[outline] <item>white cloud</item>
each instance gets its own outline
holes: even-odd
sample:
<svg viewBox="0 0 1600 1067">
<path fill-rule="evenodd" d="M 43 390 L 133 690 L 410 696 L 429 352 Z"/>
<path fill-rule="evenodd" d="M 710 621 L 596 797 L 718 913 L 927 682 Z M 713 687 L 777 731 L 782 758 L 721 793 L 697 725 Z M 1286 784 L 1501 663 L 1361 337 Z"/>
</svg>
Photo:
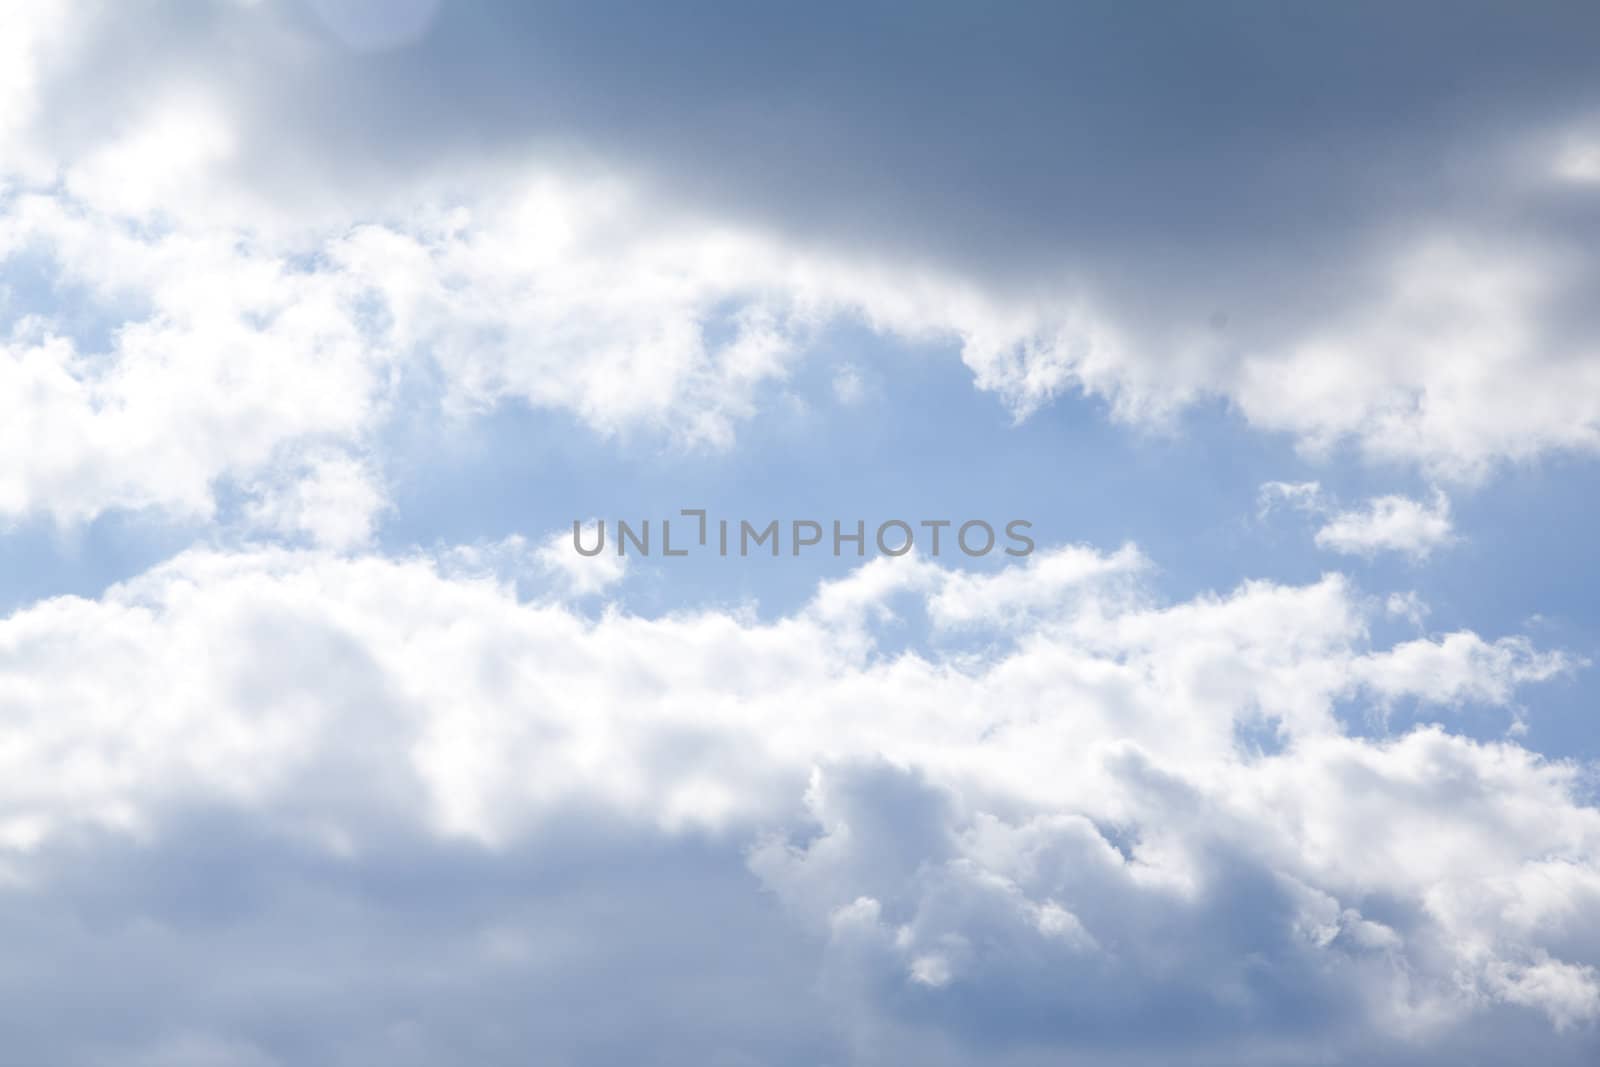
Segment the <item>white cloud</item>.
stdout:
<svg viewBox="0 0 1600 1067">
<path fill-rule="evenodd" d="M 386 507 L 386 497 L 370 463 L 338 452 L 309 455 L 302 463 L 289 466 L 286 481 L 255 486 L 256 496 L 244 509 L 249 524 L 291 539 L 307 536 L 313 544 L 337 550 L 359 548 L 370 544 L 379 515 Z"/>
<path fill-rule="evenodd" d="M 215 509 L 214 485 L 221 478 L 257 479 L 319 442 L 357 444 L 377 421 L 392 355 L 362 327 L 359 282 L 336 271 L 304 269 L 240 234 L 212 229 L 144 231 L 56 197 L 21 194 L 0 205 L 0 255 L 38 252 L 54 260 L 73 294 L 72 315 L 106 315 L 114 327 L 104 344 L 82 342 L 50 313 L 24 315 L 0 341 L 0 515 L 47 514 L 64 523 L 84 521 L 110 508 L 159 508 L 180 517 L 209 517 Z"/>
<path fill-rule="evenodd" d="M 1436 491 L 1431 504 L 1398 495 L 1381 496 L 1370 500 L 1362 510 L 1341 511 L 1333 514 L 1315 534 L 1315 544 L 1341 554 L 1370 557 L 1385 551 L 1399 552 L 1419 561 L 1427 559 L 1435 549 L 1453 543 L 1454 537 L 1449 502 L 1443 493 Z"/>
<path fill-rule="evenodd" d="M 577 551 L 572 531 L 562 530 L 551 535 L 540 546 L 536 554 L 540 566 L 547 575 L 559 578 L 570 596 L 588 596 L 600 593 L 620 582 L 626 575 L 628 558 L 613 553 L 603 552 L 593 556 L 585 556 Z M 586 524 L 592 530 L 594 524 Z"/>
<path fill-rule="evenodd" d="M 1456 632 L 1434 639 L 1408 641 L 1367 658 L 1357 671 L 1364 683 L 1381 699 L 1402 694 L 1435 703 L 1458 703 L 1464 700 L 1506 705 L 1517 685 L 1528 682 L 1543 681 L 1570 671 L 1579 664 L 1561 653 L 1538 653 L 1524 637 L 1511 637 L 1489 642 L 1470 632 Z"/>
<path fill-rule="evenodd" d="M 60 52 L 70 47 L 70 32 L 73 28 L 70 7 L 62 3 L 9 4 L 0 14 L 0 158 L 6 161 L 5 170 L 35 176 L 46 165 L 28 134 L 38 107 L 39 82 Z M 0 172 L 0 188 L 9 176 Z"/>
<path fill-rule="evenodd" d="M 1391 593 L 1386 599 L 1385 604 L 1386 612 L 1391 616 L 1404 618 L 1416 626 L 1421 627 L 1432 610 L 1415 590 L 1402 593 Z"/>
<path fill-rule="evenodd" d="M 1143 574 L 1149 563 L 1131 543 L 1110 554 L 1103 554 L 1088 546 L 1076 546 L 1027 557 L 1027 563 L 991 574 L 976 575 L 959 572 L 942 574 L 939 590 L 928 600 L 929 615 L 942 626 L 1019 624 L 1038 618 L 1040 614 L 1058 615 L 1073 596 L 1093 595 L 1105 589 L 1108 583 L 1125 593 L 1132 587 L 1126 579 Z"/>
<path fill-rule="evenodd" d="M 1419 562 L 1427 559 L 1436 550 L 1456 541 L 1448 497 L 1436 488 L 1431 503 L 1396 494 L 1370 498 L 1361 508 L 1345 509 L 1315 481 L 1295 483 L 1267 482 L 1259 488 L 1259 516 L 1265 519 L 1279 506 L 1318 516 L 1325 520 L 1313 537 L 1317 546 L 1341 554 L 1370 558 L 1382 552 L 1400 552 Z"/>
<path fill-rule="evenodd" d="M 1325 510 L 1325 497 L 1319 482 L 1311 481 L 1292 483 L 1274 481 L 1261 484 L 1258 495 L 1258 509 L 1260 517 L 1265 518 L 1278 506 L 1286 506 L 1295 510 L 1313 512 Z"/>
<path fill-rule="evenodd" d="M 1336 576 L 1302 588 L 1251 582 L 1230 595 L 1159 606 L 1137 583 L 1139 555 L 1066 548 L 982 579 L 912 559 L 874 561 L 794 614 L 765 623 L 708 610 L 647 619 L 611 611 L 590 620 L 546 598 L 523 599 L 474 554 L 449 566 L 300 552 L 189 553 L 95 600 L 47 600 L 0 623 L 0 836 L 13 892 L 47 891 L 54 855 L 74 842 L 181 841 L 187 812 L 223 804 L 252 827 L 360 865 L 399 830 L 431 842 L 470 841 L 490 866 L 579 812 L 598 830 L 672 849 L 701 837 L 750 844 L 750 869 L 826 947 L 815 965 L 861 995 L 846 1014 L 868 1028 L 891 1027 L 893 989 L 1018 991 L 1018 1024 L 1048 1044 L 1072 1041 L 1046 1020 L 1083 1018 L 1135 1035 L 1161 1004 L 1191 1003 L 1236 1043 L 1283 988 L 1347 1019 L 1317 1041 L 1424 1042 L 1520 1006 L 1572 1027 L 1592 1017 L 1600 896 L 1600 815 L 1579 799 L 1580 768 L 1427 726 L 1372 740 L 1346 733 L 1340 703 L 1512 704 L 1521 687 L 1573 667 L 1563 655 L 1468 633 L 1367 648 L 1364 601 Z M 877 652 L 875 635 L 889 599 L 911 595 L 935 619 L 994 628 L 988 650 Z M 931 1001 L 908 1018 L 923 1035 L 985 1023 L 982 998 L 947 1016 Z M 1238 743 L 1238 731 L 1267 723 L 1282 746 L 1267 754 Z M 1546 887 L 1536 894 L 1499 888 L 1518 877 Z"/>
<path fill-rule="evenodd" d="M 1581 277 L 1584 261 L 1577 253 L 1447 236 L 1422 236 L 1394 247 L 1369 267 L 1371 289 L 1382 295 L 1320 321 L 1306 322 L 1271 350 L 1251 354 L 1239 364 L 1231 394 L 1253 424 L 1296 434 L 1313 452 L 1352 439 L 1374 458 L 1413 462 L 1450 478 L 1473 477 L 1498 458 L 1524 458 L 1552 448 L 1594 449 L 1600 440 L 1600 410 L 1590 404 L 1600 367 L 1593 337 L 1552 334 L 1553 314 Z"/>
<path fill-rule="evenodd" d="M 118 137 L 94 148 L 66 171 L 65 186 L 75 199 L 113 216 L 137 218 L 152 217 L 181 218 L 191 212 L 198 214 L 210 211 L 218 172 L 230 159 L 235 148 L 233 128 L 214 102 L 199 94 L 186 98 L 178 95 L 155 103 Z"/>
<path fill-rule="evenodd" d="M 1547 1011 L 1557 1028 L 1566 1029 L 1600 1017 L 1600 970 L 1592 966 L 1579 966 L 1541 957 L 1526 965 L 1497 964 L 1491 968 L 1491 983 L 1510 1003 L 1539 1005 Z"/>
</svg>

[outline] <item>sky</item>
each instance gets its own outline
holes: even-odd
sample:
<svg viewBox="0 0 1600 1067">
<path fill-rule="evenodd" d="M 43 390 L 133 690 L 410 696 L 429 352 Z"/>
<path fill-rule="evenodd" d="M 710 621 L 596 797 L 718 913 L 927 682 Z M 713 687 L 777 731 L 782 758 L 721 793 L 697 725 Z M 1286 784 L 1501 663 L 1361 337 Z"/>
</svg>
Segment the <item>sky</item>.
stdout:
<svg viewBox="0 0 1600 1067">
<path fill-rule="evenodd" d="M 1594 1063 L 1600 1052 L 1600 560 L 1594 549 L 1600 478 L 1600 11 L 1582 3 L 736 5 L 412 0 L 39 0 L 0 9 L 0 987 L 0 1061 L 52 1067 L 303 1067 L 648 1063 L 748 1067 Z M 780 530 L 780 553 L 616 553 L 616 522 L 692 531 L 685 509 Z M 794 521 L 866 529 L 863 553 L 790 549 Z M 1002 535 L 981 557 L 952 549 L 954 527 L 981 519 Z M 918 531 L 904 556 L 871 544 L 890 519 Z M 598 557 L 574 551 L 573 523 L 611 535 Z M 1009 522 L 1026 521 L 1032 552 L 1005 555 Z M 937 555 L 922 523 L 950 520 Z"/>
</svg>

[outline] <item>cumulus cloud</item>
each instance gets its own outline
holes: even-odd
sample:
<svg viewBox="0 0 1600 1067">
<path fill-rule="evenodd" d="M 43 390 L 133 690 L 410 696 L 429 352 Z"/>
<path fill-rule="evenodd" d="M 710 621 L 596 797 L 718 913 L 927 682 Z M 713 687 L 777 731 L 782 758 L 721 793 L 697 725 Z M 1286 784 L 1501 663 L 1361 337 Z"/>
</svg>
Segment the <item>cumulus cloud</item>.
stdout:
<svg viewBox="0 0 1600 1067">
<path fill-rule="evenodd" d="M 314 544 L 335 549 L 361 548 L 371 542 L 379 514 L 385 509 L 385 496 L 370 463 L 343 453 L 312 454 L 299 464 L 287 464 L 287 480 L 255 486 L 254 496 L 244 511 L 248 522 L 255 528 L 287 538 L 307 537 Z"/>
<path fill-rule="evenodd" d="M 58 277 L 70 310 L 21 310 L 0 340 L 4 414 L 0 419 L 0 514 L 47 514 L 64 523 L 85 521 L 111 508 L 158 508 L 180 517 L 211 517 L 219 478 L 260 479 L 324 441 L 334 446 L 358 444 L 375 424 L 383 400 L 389 354 L 360 324 L 360 289 L 337 271 L 301 270 L 282 256 L 235 233 L 205 228 L 149 232 L 53 195 L 0 195 L 0 257 L 43 256 Z"/>
<path fill-rule="evenodd" d="M 1514 688 L 1523 682 L 1543 681 L 1572 670 L 1578 664 L 1565 654 L 1537 652 L 1525 638 L 1511 637 L 1489 642 L 1470 632 L 1456 632 L 1435 639 L 1408 641 L 1364 660 L 1359 670 L 1364 683 L 1381 699 L 1400 694 L 1435 703 L 1482 702 L 1503 705 L 1510 701 Z"/>
<path fill-rule="evenodd" d="M 1382 552 L 1399 552 L 1419 562 L 1427 559 L 1435 550 L 1456 541 L 1448 497 L 1436 488 L 1430 503 L 1396 494 L 1370 498 L 1361 508 L 1341 509 L 1335 498 L 1314 481 L 1297 483 L 1271 482 L 1261 485 L 1259 514 L 1264 518 L 1279 506 L 1319 516 L 1324 520 L 1313 536 L 1316 546 L 1344 555 L 1354 555 L 1370 558 Z"/>
<path fill-rule="evenodd" d="M 570 531 L 563 530 L 550 535 L 539 547 L 536 554 L 538 565 L 545 574 L 558 580 L 570 596 L 585 596 L 598 594 L 620 582 L 626 576 L 628 557 L 603 552 L 593 556 L 585 556 L 576 551 L 574 537 Z"/>
<path fill-rule="evenodd" d="M 1370 557 L 1384 551 L 1395 551 L 1419 560 L 1426 559 L 1436 548 L 1452 543 L 1454 537 L 1448 498 L 1436 491 L 1431 504 L 1398 495 L 1391 495 L 1374 498 L 1361 510 L 1337 512 L 1315 533 L 1315 541 L 1318 546 L 1343 554 Z"/>
<path fill-rule="evenodd" d="M 884 331 L 908 337 L 981 332 L 988 310 L 950 277 L 908 277 L 882 264 L 801 253 L 758 231 L 709 222 L 693 225 L 662 219 L 653 203 L 619 180 L 588 184 L 553 175 L 525 174 L 514 193 L 409 218 L 308 237 L 199 220 L 128 218 L 112 205 L 58 193 L 18 192 L 0 201 L 0 257 L 41 262 L 53 297 L 16 318 L 2 349 L 11 442 L 0 465 L 0 513 L 82 522 L 110 509 L 151 507 L 184 517 L 212 514 L 219 484 L 287 479 L 307 449 L 367 449 L 402 397 L 467 418 L 511 401 L 571 413 L 603 437 L 644 429 L 687 447 L 723 447 L 756 411 L 764 388 L 782 380 L 810 336 L 829 319 L 863 315 Z"/>
<path fill-rule="evenodd" d="M 316 446 L 362 450 L 395 387 L 442 397 L 457 414 L 513 402 L 570 412 L 607 436 L 642 429 L 692 445 L 725 446 L 830 323 L 860 323 L 907 342 L 954 345 L 981 388 L 995 391 L 1020 418 L 1070 389 L 1102 398 L 1116 419 L 1156 422 L 1209 397 L 1317 454 L 1351 441 L 1370 456 L 1420 465 L 1442 478 L 1478 478 L 1501 460 L 1600 445 L 1600 337 L 1582 298 L 1596 283 L 1585 235 L 1593 204 L 1573 201 L 1573 181 L 1520 163 L 1530 144 L 1588 144 L 1564 44 L 1581 36 L 1543 27 L 1538 79 L 1492 49 L 1437 56 L 1513 87 L 1525 111 L 1450 122 L 1428 110 L 1454 107 L 1383 63 L 1364 67 L 1418 118 L 1405 132 L 1366 123 L 1373 150 L 1342 152 L 1339 168 L 1308 171 L 1280 114 L 1231 129 L 1277 131 L 1277 142 L 1194 153 L 1151 142 L 1118 154 L 1049 147 L 1037 166 L 983 171 L 1004 195 L 956 198 L 917 157 L 983 162 L 1047 143 L 1023 119 L 1040 99 L 1079 114 L 1079 65 L 1034 55 L 1031 42 L 1096 40 L 1058 21 L 1079 19 L 1135 58 L 1148 44 L 1109 12 L 1017 14 L 1002 34 L 1012 58 L 939 65 L 941 94 L 977 76 L 990 93 L 941 109 L 937 138 L 873 130 L 882 63 L 829 53 L 827 79 L 808 78 L 820 56 L 803 34 L 771 35 L 733 19 L 708 35 L 643 33 L 656 16 L 641 14 L 609 36 L 551 10 L 508 7 L 492 27 L 485 14 L 413 4 L 403 42 L 364 43 L 365 6 L 264 3 L 127 11 L 83 3 L 15 6 L 4 15 L 8 73 L 0 91 L 8 173 L 0 178 L 0 256 L 16 271 L 42 265 L 49 292 L 9 301 L 1 369 L 12 401 L 0 509 L 78 523 L 107 509 L 151 507 L 208 515 L 217 485 L 283 470 L 279 457 Z M 819 150 L 783 167 L 830 174 L 811 183 L 772 182 L 771 135 L 734 112 L 707 126 L 705 100 L 775 92 L 774 113 L 791 116 L 797 85 L 824 96 L 855 86 L 850 105 L 771 125 Z M 1318 15 L 1336 25 L 1319 35 L 1269 19 L 1259 29 L 1315 70 L 1345 46 L 1342 15 Z M 1211 192 L 1226 220 L 1166 218 L 1145 174 Z M 714 40 L 747 45 L 797 80 L 751 84 L 723 51 L 673 63 Z M 1204 19 L 1194 30 L 1246 69 L 1261 56 L 1231 20 Z M 1237 70 L 1197 71 L 1196 92 L 1254 108 L 1270 104 L 1232 91 Z M 1134 75 L 1150 63 L 1114 61 L 1106 72 L 1162 115 L 1170 104 Z M 946 12 L 928 17 L 929 47 L 974 46 L 973 36 Z M 1459 18 L 1464 38 L 1503 41 L 1511 15 Z M 1361 170 L 1393 152 L 1420 153 L 1403 183 Z M 1452 158 L 1487 160 L 1473 186 L 1448 197 Z M 579 56 L 639 76 L 596 84 L 569 66 Z M 691 151 L 659 134 L 680 120 L 720 151 Z M 504 107 L 510 99 L 570 100 L 567 114 Z M 1030 204 L 1056 189 L 1022 232 L 1003 211 Z M 1129 120 L 1114 108 L 1080 116 L 1087 131 Z M 1391 15 L 1397 42 L 1433 22 Z M 1176 256 L 1162 230 L 1187 234 L 1195 263 Z M 1300 226 L 1322 215 L 1339 221 L 1306 237 Z M 428 71 L 429 101 L 414 99 L 418 70 Z"/>
<path fill-rule="evenodd" d="M 0 915 L 97 908 L 120 940 L 152 920 L 173 983 L 194 981 L 199 937 L 235 938 L 229 974 L 261 976 L 279 957 L 268 947 L 304 924 L 341 922 L 356 886 L 414 855 L 408 878 L 451 879 L 450 903 L 434 925 L 383 941 L 398 970 L 446 992 L 445 1015 L 493 1025 L 466 998 L 497 973 L 523 985 L 548 972 L 547 928 L 529 910 L 549 906 L 582 926 L 583 954 L 608 959 L 615 947 L 600 915 L 571 912 L 561 889 L 579 827 L 596 867 L 571 871 L 635 916 L 655 913 L 625 857 L 676 873 L 665 913 L 703 915 L 705 900 L 769 943 L 786 945 L 783 965 L 729 947 L 723 964 L 696 957 L 697 981 L 825 984 L 768 1033 L 822 1025 L 829 1056 L 880 1063 L 926 1052 L 959 1063 L 968 1040 L 1002 1031 L 1043 1057 L 1116 1046 L 1162 1063 L 1164 1041 L 1195 1047 L 1201 1062 L 1276 1062 L 1285 1041 L 1412 1063 L 1510 1025 L 1521 1040 L 1577 1061 L 1593 1033 L 1600 816 L 1581 799 L 1579 767 L 1430 725 L 1363 738 L 1347 729 L 1342 708 L 1418 703 L 1510 705 L 1522 688 L 1575 665 L 1520 638 L 1468 634 L 1370 648 L 1366 603 L 1342 578 L 1301 586 L 1249 583 L 1228 595 L 1160 604 L 1138 580 L 1138 553 L 1043 551 L 1029 564 L 978 577 L 915 559 L 877 560 L 768 622 L 707 610 L 645 618 L 612 611 L 587 618 L 548 598 L 523 596 L 492 565 L 295 551 L 189 552 L 97 599 L 54 598 L 0 622 Z M 350 1010 L 292 1039 L 423 1059 L 444 1030 L 418 1024 L 408 1038 L 365 1014 L 370 999 L 421 994 L 391 987 L 338 939 L 309 950 L 335 969 Z M 137 1042 L 182 1041 L 248 1058 L 289 1056 L 288 1041 L 224 1008 L 245 991 L 206 967 L 219 997 L 157 1006 Z M 234 841 L 248 873 L 238 887 L 194 896 L 157 884 L 92 898 L 86 871 L 183 863 L 184 854 Z M 928 644 L 882 652 L 876 642 L 891 598 L 911 597 L 933 626 Z M 11 959 L 36 974 L 66 974 L 65 940 L 31 941 Z M 661 961 L 606 981 L 653 1000 L 678 981 Z M 641 953 L 676 944 L 672 933 L 628 923 L 615 932 Z M 983 625 L 994 639 L 976 652 L 937 635 Z M 85 1049 L 122 1027 L 114 1018 L 78 1029 Z M 758 885 L 775 893 L 782 916 L 754 908 Z M 564 1037 L 585 1029 L 523 1005 Z M 1241 731 L 1275 734 L 1269 751 L 1241 742 Z M 66 995 L 54 979 L 33 985 L 34 1000 Z M 704 1048 L 706 1034 L 683 1022 L 685 1048 Z"/>
</svg>

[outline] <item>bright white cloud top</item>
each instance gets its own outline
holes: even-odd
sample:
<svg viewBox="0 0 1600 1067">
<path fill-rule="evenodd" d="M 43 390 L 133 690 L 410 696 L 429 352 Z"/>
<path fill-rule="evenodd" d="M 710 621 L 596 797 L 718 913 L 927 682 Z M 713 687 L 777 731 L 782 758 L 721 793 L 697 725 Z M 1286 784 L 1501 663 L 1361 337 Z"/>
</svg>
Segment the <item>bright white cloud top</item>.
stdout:
<svg viewBox="0 0 1600 1067">
<path fill-rule="evenodd" d="M 1355 6 L 1290 18 L 1266 7 L 1137 15 L 1114 5 L 776 10 L 732 17 L 706 4 L 607 12 L 538 4 L 267 0 L 131 4 L 54 0 L 0 10 L 0 543 L 10 574 L 0 588 L 0 1031 L 19 1063 L 232 1066 L 447 1063 L 950 1065 L 1592 1062 L 1600 1049 L 1600 843 L 1591 676 L 1600 623 L 1563 542 L 1600 453 L 1600 213 L 1592 14 Z M 596 484 L 648 459 L 681 475 L 687 507 L 733 483 L 740 448 L 758 440 L 773 469 L 715 502 L 790 517 L 788 488 L 835 483 L 874 503 L 868 465 L 978 514 L 1051 461 L 905 447 L 907 422 L 973 442 L 993 413 L 1015 431 L 1061 422 L 1060 448 L 1135 440 L 1095 461 L 1106 484 L 1156 496 L 1165 556 L 1130 521 L 1093 546 L 1058 521 L 1027 561 L 894 558 L 708 577 L 665 560 L 577 557 L 549 511 L 596 516 Z M 841 462 L 777 432 L 820 408 L 851 434 Z M 1490 523 L 1490 497 L 1525 478 L 1550 522 Z M 1227 522 L 1203 521 L 1173 485 L 1245 486 Z M 1069 515 L 1094 486 L 1040 481 L 1025 498 Z M 1571 596 L 1524 611 L 1509 575 Z M 971 409 L 929 386 L 953 369 Z"/>
</svg>

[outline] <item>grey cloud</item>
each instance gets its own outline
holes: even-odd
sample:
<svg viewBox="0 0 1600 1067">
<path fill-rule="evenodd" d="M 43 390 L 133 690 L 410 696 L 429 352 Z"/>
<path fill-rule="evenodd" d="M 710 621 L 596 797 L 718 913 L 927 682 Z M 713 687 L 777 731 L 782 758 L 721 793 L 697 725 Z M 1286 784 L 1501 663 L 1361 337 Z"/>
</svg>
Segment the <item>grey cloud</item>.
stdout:
<svg viewBox="0 0 1600 1067">
<path fill-rule="evenodd" d="M 7 1057 L 42 1066 L 172 1062 L 188 1047 L 210 1052 L 206 1064 L 232 1062 L 315 1067 L 383 1062 L 401 1065 L 546 1063 L 815 1064 L 838 1056 L 814 996 L 807 935 L 778 920 L 773 900 L 755 892 L 734 842 L 716 839 L 664 841 L 632 832 L 594 811 L 570 810 L 543 832 L 501 852 L 445 842 L 374 824 L 365 827 L 359 854 L 342 858 L 249 812 L 196 803 L 176 812 L 146 841 L 88 834 L 46 849 L 37 858 L 36 883 L 0 891 L 0 925 L 11 948 L 0 970 Z"/>
<path fill-rule="evenodd" d="M 1481 152 L 1551 121 L 1589 118 L 1600 100 L 1590 61 L 1600 18 L 1585 4 L 1357 4 L 1301 10 L 1253 2 L 1154 11 L 1110 3 L 1013 5 L 987 10 L 946 2 L 907 9 L 883 3 L 781 9 L 712 3 L 655 6 L 470 1 L 442 6 L 429 32 L 414 46 L 378 52 L 349 51 L 302 4 L 172 5 L 104 14 L 96 41 L 78 50 L 78 77 L 61 77 L 40 110 L 61 142 L 93 143 L 148 88 L 198 77 L 228 90 L 258 134 L 246 171 L 335 187 L 379 175 L 448 177 L 453 168 L 545 148 L 592 156 L 653 175 L 688 199 L 792 226 L 803 234 L 919 248 L 1016 279 L 1069 263 L 1180 280 L 1202 262 L 1219 274 L 1251 261 L 1336 247 L 1408 215 L 1480 205 L 1483 193 L 1507 190 L 1501 163 Z M 108 84 L 133 94 L 105 97 Z"/>
<path fill-rule="evenodd" d="M 1089 1064 L 1362 1062 L 1389 1066 L 1511 1061 L 1533 1049 L 1550 1064 L 1590 1063 L 1593 1033 L 1557 1035 L 1530 1013 L 1491 1006 L 1416 1045 L 1363 1028 L 1362 982 L 1383 971 L 1382 951 L 1346 939 L 1318 948 L 1294 928 L 1305 902 L 1268 866 L 1219 840 L 1206 845 L 1206 890 L 1189 901 L 1127 881 L 1126 863 L 1085 820 L 1059 816 L 1011 829 L 955 816 L 960 803 L 917 776 L 874 764 L 830 768 L 839 793 L 831 832 L 848 822 L 855 835 L 835 872 L 842 894 L 868 887 L 884 848 L 916 859 L 879 884 L 895 894 L 868 921 L 836 922 L 828 936 L 794 922 L 745 868 L 743 835 L 664 838 L 591 809 L 569 808 L 538 831 L 494 850 L 369 824 L 356 854 L 337 856 L 260 813 L 198 803 L 174 812 L 145 839 L 88 833 L 50 843 L 33 858 L 30 884 L 0 892 L 0 926 L 9 948 L 0 970 L 0 1014 L 10 1055 L 46 1067 L 132 1063 L 340 1066 L 382 1062 L 414 1067 L 464 1059 L 483 1065 L 635 1063 L 714 1065 Z M 901 840 L 920 823 L 946 833 L 1015 833 L 1033 857 L 1033 872 L 1008 887 L 948 844 Z M 1103 942 L 1091 950 L 1040 932 L 1018 902 L 1049 894 L 1072 905 Z M 961 970 L 937 989 L 909 980 L 895 927 L 904 924 L 914 952 L 958 947 Z M 1421 917 L 1378 900 L 1371 907 L 1411 937 L 1423 933 Z"/>
<path fill-rule="evenodd" d="M 351 48 L 309 4 L 102 8 L 47 64 L 31 134 L 58 159 L 76 160 L 142 120 L 151 102 L 200 88 L 221 100 L 233 135 L 208 192 L 164 205 L 175 219 L 237 197 L 292 225 L 343 231 L 357 221 L 413 222 L 420 205 L 453 204 L 524 180 L 530 166 L 590 178 L 620 175 L 646 198 L 645 216 L 700 233 L 709 221 L 781 237 L 778 260 L 740 273 L 762 292 L 731 294 L 781 316 L 797 275 L 850 275 L 823 303 L 909 336 L 956 335 L 979 383 L 1027 414 L 1063 390 L 1081 388 L 1106 399 L 1123 418 L 1158 418 L 1206 396 L 1223 398 L 1255 426 L 1292 435 L 1314 451 L 1352 440 L 1377 458 L 1421 463 L 1450 478 L 1480 477 L 1497 460 L 1600 446 L 1600 328 L 1592 300 L 1600 207 L 1593 177 L 1562 178 L 1562 152 L 1599 152 L 1600 82 L 1589 63 L 1600 21 L 1587 5 L 1361 4 L 1292 9 L 1259 3 L 1153 10 L 1105 3 L 980 9 L 956 4 L 765 9 L 709 4 L 640 7 L 472 2 L 442 5 L 421 39 L 394 48 Z M 585 234 L 585 254 L 627 243 L 604 230 Z M 698 307 L 691 333 L 715 332 Z"/>
</svg>

